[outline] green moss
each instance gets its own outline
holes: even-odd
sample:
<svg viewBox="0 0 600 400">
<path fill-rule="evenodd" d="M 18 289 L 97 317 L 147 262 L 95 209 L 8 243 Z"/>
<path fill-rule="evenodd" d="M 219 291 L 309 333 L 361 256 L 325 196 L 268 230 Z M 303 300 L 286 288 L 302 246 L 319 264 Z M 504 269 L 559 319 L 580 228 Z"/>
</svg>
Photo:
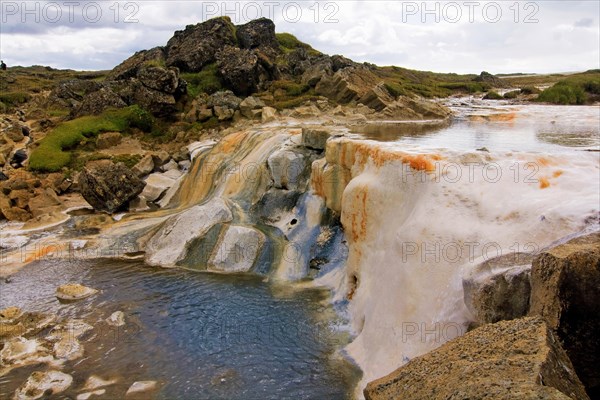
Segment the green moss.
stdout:
<svg viewBox="0 0 600 400">
<path fill-rule="evenodd" d="M 385 82 L 384 85 L 389 94 L 395 98 L 396 98 L 407 93 L 400 83 L 392 82 Z"/>
<path fill-rule="evenodd" d="M 114 110 L 109 110 L 98 116 L 86 116 L 62 123 L 41 140 L 39 146 L 31 153 L 29 168 L 33 170 L 53 172 L 59 170 L 71 162 L 71 154 L 68 150 L 72 149 L 88 138 L 94 137 L 100 133 L 111 131 L 123 132 L 131 128 L 136 128 L 146 131 L 151 131 L 153 118 L 148 113 L 137 106 L 131 106 L 126 108 Z"/>
<path fill-rule="evenodd" d="M 490 87 L 487 83 L 473 82 L 447 82 L 440 85 L 443 88 L 449 89 L 453 91 L 456 91 L 470 93 L 479 93 L 489 91 Z"/>
<path fill-rule="evenodd" d="M 17 105 L 22 104 L 30 100 L 31 96 L 27 93 L 23 92 L 10 92 L 6 93 L 0 93 L 0 102 L 4 103 L 8 108 L 13 107 Z"/>
<path fill-rule="evenodd" d="M 302 84 L 287 80 L 280 80 L 272 83 L 271 87 L 271 91 L 274 92 L 279 89 L 285 90 L 287 96 L 298 96 L 303 94 L 310 90 L 310 86 Z"/>
<path fill-rule="evenodd" d="M 165 60 L 153 59 L 155 60 L 149 60 L 144 62 L 143 65 L 149 67 L 157 67 L 164 68 L 166 67 L 166 63 Z"/>
<path fill-rule="evenodd" d="M 541 93 L 541 90 L 534 86 L 526 86 L 522 88 L 521 87 L 520 93 L 526 95 L 537 94 Z"/>
<path fill-rule="evenodd" d="M 503 99 L 503 96 L 498 93 L 494 91 L 489 91 L 484 97 L 483 99 L 488 100 L 499 100 Z"/>
<path fill-rule="evenodd" d="M 182 73 L 181 76 L 188 84 L 188 95 L 193 98 L 197 97 L 201 93 L 211 94 L 223 89 L 223 85 L 218 74 L 218 69 L 216 63 L 205 66 L 199 73 Z"/>
<path fill-rule="evenodd" d="M 280 48 L 284 53 L 288 53 L 298 48 L 302 48 L 306 49 L 309 55 L 317 56 L 322 54 L 322 53 L 314 49 L 308 44 L 303 42 L 298 39 L 293 35 L 289 33 L 277 33 L 276 37 L 280 46 Z"/>
<path fill-rule="evenodd" d="M 545 90 L 538 96 L 537 101 L 555 104 L 567 105 L 586 104 L 587 96 L 583 88 L 579 86 L 565 82 L 560 82 Z"/>
<path fill-rule="evenodd" d="M 125 154 L 121 155 L 117 155 L 112 157 L 112 162 L 117 163 L 121 162 L 125 164 L 128 168 L 132 168 L 134 166 L 141 160 L 142 156 L 139 154 Z"/>
</svg>

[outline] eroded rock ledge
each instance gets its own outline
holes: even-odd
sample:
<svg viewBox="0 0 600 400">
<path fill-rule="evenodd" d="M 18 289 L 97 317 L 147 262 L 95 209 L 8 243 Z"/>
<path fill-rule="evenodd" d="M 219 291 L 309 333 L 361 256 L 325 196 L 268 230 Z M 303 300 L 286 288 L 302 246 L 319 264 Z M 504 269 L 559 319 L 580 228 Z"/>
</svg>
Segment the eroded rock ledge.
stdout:
<svg viewBox="0 0 600 400">
<path fill-rule="evenodd" d="M 502 399 L 589 399 L 583 386 L 574 372 L 573 366 L 556 337 L 541 317 L 528 317 L 484 326 L 468 333 L 423 356 L 414 359 L 405 366 L 380 379 L 369 383 L 364 392 L 366 400 L 397 399 L 409 400 L 434 399 L 481 399 L 485 398 Z"/>
</svg>

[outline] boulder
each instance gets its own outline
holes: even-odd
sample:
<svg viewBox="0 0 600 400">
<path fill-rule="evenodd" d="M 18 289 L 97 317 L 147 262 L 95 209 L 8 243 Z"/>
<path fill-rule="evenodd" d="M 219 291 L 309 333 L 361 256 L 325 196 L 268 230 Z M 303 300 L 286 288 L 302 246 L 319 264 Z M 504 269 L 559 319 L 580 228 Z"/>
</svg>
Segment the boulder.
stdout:
<svg viewBox="0 0 600 400">
<path fill-rule="evenodd" d="M 96 142 L 96 147 L 99 149 L 106 149 L 111 147 L 116 146 L 121 143 L 122 137 L 121 133 L 117 132 L 106 132 L 98 135 Z"/>
<path fill-rule="evenodd" d="M 79 284 L 75 283 L 70 283 L 59 286 L 56 291 L 56 296 L 58 299 L 67 301 L 83 299 L 98 293 L 98 290 Z"/>
<path fill-rule="evenodd" d="M 290 150 L 278 150 L 269 156 L 267 162 L 270 174 L 275 188 L 291 190 L 298 190 L 300 184 L 304 181 L 300 178 L 307 172 L 308 164 L 306 157 L 302 154 L 294 152 Z"/>
<path fill-rule="evenodd" d="M 179 71 L 175 68 L 164 68 L 156 66 L 151 66 L 143 65 L 138 72 L 137 77 L 142 84 L 148 88 L 162 92 L 171 94 L 175 93 L 179 85 Z"/>
<path fill-rule="evenodd" d="M 529 302 L 531 289 L 530 282 L 531 263 L 533 258 L 532 254 L 522 253 L 514 253 L 493 258 L 477 265 L 463 277 L 464 300 L 467 307 L 481 324 L 497 322 L 501 320 L 508 320 L 525 316 L 529 310 Z"/>
<path fill-rule="evenodd" d="M 19 149 L 17 150 L 16 150 L 11 159 L 10 164 L 13 168 L 17 169 L 22 167 L 23 162 L 28 159 L 27 153 L 25 149 Z"/>
<path fill-rule="evenodd" d="M 55 395 L 64 391 L 70 387 L 73 381 L 73 379 L 71 375 L 58 371 L 47 371 L 41 372 L 37 371 L 32 373 L 24 384 L 16 390 L 14 397 L 15 400 L 29 400 L 38 399 L 50 394 Z"/>
<path fill-rule="evenodd" d="M 429 399 L 565 399 L 589 399 L 582 385 L 574 371 L 571 362 L 555 336 L 540 317 L 530 317 L 485 325 L 451 341 L 428 353 L 412 360 L 404 366 L 384 377 L 369 383 L 364 390 L 366 400 L 393 399 L 414 400 Z"/>
<path fill-rule="evenodd" d="M 172 159 L 160 168 L 166 172 L 172 170 L 178 170 L 179 167 L 177 162 L 174 160 Z"/>
<path fill-rule="evenodd" d="M 178 67 L 182 72 L 199 72 L 205 66 L 215 61 L 217 53 L 223 49 L 226 45 L 236 45 L 235 28 L 228 17 L 217 17 L 195 25 L 189 25 L 182 31 L 176 31 L 174 35 L 168 42 L 166 46 L 166 65 Z"/>
<path fill-rule="evenodd" d="M 274 79 L 277 75 L 276 67 L 271 63 L 267 57 L 255 50 L 242 49 L 231 46 L 227 46 L 217 55 L 217 64 L 220 76 L 221 76 L 226 87 L 232 90 L 238 95 L 247 96 L 259 90 L 265 89 L 265 83 Z"/>
<path fill-rule="evenodd" d="M 46 215 L 56 211 L 60 211 L 63 210 L 63 203 L 54 191 L 54 190 L 49 187 L 42 191 L 36 196 L 32 198 L 28 201 L 28 206 L 31 213 L 33 217 L 37 217 L 42 215 Z"/>
<path fill-rule="evenodd" d="M 148 202 L 154 202 L 159 200 L 170 187 L 172 187 L 175 182 L 174 179 L 161 173 L 155 173 L 148 176 L 145 180 L 146 185 L 140 195 L 140 197 Z"/>
<path fill-rule="evenodd" d="M 231 212 L 225 201 L 219 198 L 215 198 L 204 204 L 192 207 L 185 211 L 169 218 L 147 243 L 146 248 L 146 262 L 151 265 L 155 265 L 167 267 L 173 266 L 187 255 L 187 246 L 193 241 L 204 236 L 212 226 L 218 223 L 222 223 L 231 221 L 233 217 Z"/>
<path fill-rule="evenodd" d="M 549 249 L 538 255 L 533 261 L 531 276 L 531 315 L 541 315 L 560 339 L 575 368 L 580 379 L 586 386 L 590 394 L 600 395 L 600 341 L 598 335 L 600 328 L 600 232 L 575 238 L 565 243 Z"/>
<path fill-rule="evenodd" d="M 262 110 L 265 105 L 263 101 L 258 98 L 253 96 L 249 96 L 240 103 L 239 107 L 241 114 L 247 118 L 252 119 L 256 116 L 253 111 L 258 109 Z"/>
<path fill-rule="evenodd" d="M 225 121 L 230 120 L 234 117 L 235 113 L 235 110 L 225 107 L 219 106 L 215 106 L 214 109 L 214 113 L 218 120 L 221 121 Z"/>
<path fill-rule="evenodd" d="M 168 152 L 162 150 L 152 154 L 153 161 L 156 169 L 157 168 L 164 166 L 171 158 Z"/>
<path fill-rule="evenodd" d="M 11 201 L 8 197 L 1 193 L 0 194 L 0 218 L 4 218 L 10 221 L 17 221 L 24 222 L 31 219 L 31 214 L 27 211 L 21 208 L 12 206 Z"/>
<path fill-rule="evenodd" d="M 265 239 L 265 235 L 261 232 L 255 229 L 241 226 L 229 226 L 218 242 L 214 249 L 208 264 L 208 270 L 212 271 L 229 273 L 246 272 L 250 270 L 254 265 L 262 249 Z"/>
<path fill-rule="evenodd" d="M 14 123 L 13 123 L 1 132 L 6 135 L 6 137 L 14 142 L 19 142 L 23 140 L 25 136 L 23 135 L 23 131 L 21 126 Z"/>
<path fill-rule="evenodd" d="M 71 113 L 73 117 L 79 117 L 87 115 L 97 115 L 109 108 L 123 108 L 127 105 L 120 96 L 108 88 L 103 87 L 99 90 L 88 94 L 84 96 L 80 104 L 75 107 Z"/>
<path fill-rule="evenodd" d="M 149 174 L 153 172 L 155 167 L 153 156 L 151 154 L 147 154 L 132 168 L 132 172 L 133 172 L 140 178 Z"/>
<path fill-rule="evenodd" d="M 381 113 L 383 117 L 396 120 L 411 120 L 434 119 L 443 119 L 447 118 L 451 115 L 451 111 L 442 105 L 422 98 L 412 98 L 404 96 L 400 96 L 396 101 L 386 107 Z"/>
<path fill-rule="evenodd" d="M 320 129 L 306 128 L 302 128 L 302 143 L 305 147 L 316 150 L 323 150 L 326 148 L 326 144 L 327 140 L 331 137 L 331 133 L 328 131 Z"/>
<path fill-rule="evenodd" d="M 236 96 L 232 91 L 227 90 L 225 91 L 219 91 L 214 93 L 208 97 L 207 102 L 207 107 L 220 107 L 234 110 L 238 110 L 242 101 L 242 99 Z"/>
<path fill-rule="evenodd" d="M 276 119 L 277 111 L 275 108 L 269 107 L 264 107 L 262 108 L 261 117 L 261 122 L 264 123 L 270 122 L 275 120 Z"/>
<path fill-rule="evenodd" d="M 124 61 L 112 70 L 107 76 L 106 80 L 124 80 L 136 77 L 142 66 L 155 64 L 159 65 L 165 63 L 165 53 L 163 47 L 156 47 L 149 50 L 143 50 L 135 53 L 135 54 Z"/>
<path fill-rule="evenodd" d="M 380 83 L 380 79 L 367 68 L 361 66 L 359 67 L 350 67 L 339 70 L 331 76 L 325 76 L 321 78 L 315 88 L 317 94 L 327 97 L 338 103 L 345 104 L 353 101 L 357 101 L 367 94 Z"/>
<path fill-rule="evenodd" d="M 266 18 L 260 18 L 236 27 L 236 35 L 239 46 L 244 49 L 265 48 L 279 50 L 279 43 L 275 34 L 275 24 L 270 20 Z"/>
<path fill-rule="evenodd" d="M 138 196 L 144 188 L 145 183 L 141 180 L 129 169 L 122 163 L 115 164 L 108 160 L 95 161 L 97 162 L 88 163 L 79 176 L 79 181 L 80 191 L 84 198 L 95 210 L 113 213 L 126 206 L 128 202 Z"/>
</svg>

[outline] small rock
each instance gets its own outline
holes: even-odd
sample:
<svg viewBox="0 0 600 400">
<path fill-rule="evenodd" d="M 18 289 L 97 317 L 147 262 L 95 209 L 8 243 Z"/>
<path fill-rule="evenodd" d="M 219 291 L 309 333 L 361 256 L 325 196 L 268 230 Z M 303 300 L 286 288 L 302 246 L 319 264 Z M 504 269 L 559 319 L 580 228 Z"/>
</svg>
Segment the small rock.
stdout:
<svg viewBox="0 0 600 400">
<path fill-rule="evenodd" d="M 59 371 L 53 371 L 41 372 L 37 371 L 32 373 L 28 379 L 20 388 L 16 390 L 14 398 L 16 400 L 29 400 L 38 399 L 47 394 L 55 395 L 64 391 L 71 385 L 73 380 L 72 376 Z"/>
<path fill-rule="evenodd" d="M 146 184 L 140 196 L 142 198 L 148 202 L 154 202 L 159 200 L 169 188 L 173 186 L 175 180 L 164 174 L 159 173 L 155 173 L 148 176 L 145 180 Z"/>
<path fill-rule="evenodd" d="M 107 324 L 118 327 L 120 326 L 124 326 L 125 324 L 125 314 L 121 311 L 117 311 L 113 313 L 105 320 Z"/>
<path fill-rule="evenodd" d="M 152 155 L 146 154 L 131 170 L 140 178 L 144 176 L 148 175 L 154 171 L 155 166 L 154 161 Z"/>
<path fill-rule="evenodd" d="M 139 197 L 137 197 L 137 198 L 130 201 L 129 206 L 129 211 L 132 212 L 141 212 L 149 210 L 150 208 L 147 203 L 146 199 Z"/>
<path fill-rule="evenodd" d="M 108 133 L 103 133 L 99 135 L 96 141 L 96 147 L 99 149 L 106 149 L 111 147 L 116 146 L 121 143 L 122 137 L 121 133 L 117 132 L 106 132 Z"/>
<path fill-rule="evenodd" d="M 157 168 L 162 166 L 167 163 L 170 159 L 171 158 L 169 154 L 165 151 L 163 150 L 153 154 L 152 157 L 154 161 L 154 167 Z"/>
<path fill-rule="evenodd" d="M 5 134 L 6 134 L 8 138 L 15 142 L 19 142 L 23 140 L 24 138 L 21 127 L 16 125 L 12 125 L 11 127 L 5 130 Z"/>
<path fill-rule="evenodd" d="M 17 307 L 13 306 L 0 310 L 0 322 L 4 323 L 9 322 L 11 322 L 16 319 L 20 317 L 23 313 L 21 309 Z"/>
<path fill-rule="evenodd" d="M 56 291 L 56 297 L 62 300 L 77 300 L 85 298 L 93 295 L 99 292 L 98 290 L 91 288 L 85 286 L 80 284 L 74 283 L 71 283 L 59 286 Z"/>
<path fill-rule="evenodd" d="M 87 400 L 91 397 L 95 395 L 96 396 L 100 396 L 106 393 L 106 390 L 104 389 L 100 389 L 90 392 L 82 393 L 77 395 L 76 398 L 76 400 Z"/>
<path fill-rule="evenodd" d="M 307 128 L 302 128 L 302 142 L 304 146 L 312 149 L 319 150 L 323 150 L 326 148 L 326 144 L 327 140 L 331 137 L 331 133 L 327 131 L 323 130 Z"/>
<path fill-rule="evenodd" d="M 270 122 L 275 120 L 276 118 L 277 111 L 275 108 L 269 107 L 263 107 L 262 109 L 261 122 L 264 123 Z"/>
<path fill-rule="evenodd" d="M 148 391 L 155 389 L 157 385 L 157 381 L 135 381 L 131 386 L 126 392 L 126 396 Z"/>
<path fill-rule="evenodd" d="M 241 114 L 247 118 L 251 119 L 255 117 L 254 110 L 261 109 L 265 106 L 264 102 L 258 98 L 253 96 L 249 96 L 242 101 L 239 106 Z"/>
<path fill-rule="evenodd" d="M 40 363 L 48 363 L 54 360 L 50 354 L 50 350 L 42 345 L 41 342 L 36 339 L 26 339 L 22 337 L 15 337 L 5 342 L 3 348 L 0 352 L 0 364 L 14 366 L 14 367 Z"/>
<path fill-rule="evenodd" d="M 58 359 L 68 360 L 71 361 L 82 357 L 84 353 L 84 349 L 81 343 L 76 339 L 72 337 L 63 337 L 62 339 L 55 343 L 53 348 L 55 357 Z"/>
<path fill-rule="evenodd" d="M 98 388 L 115 384 L 117 381 L 116 379 L 110 380 L 105 380 L 102 378 L 95 375 L 91 375 L 86 382 L 84 388 L 82 389 L 87 390 L 94 390 Z"/>
<path fill-rule="evenodd" d="M 179 167 L 182 171 L 187 171 L 189 170 L 191 166 L 191 162 L 188 160 L 183 160 L 185 161 L 181 161 L 178 163 Z"/>
<path fill-rule="evenodd" d="M 164 172 L 172 170 L 178 170 L 179 167 L 176 161 L 172 160 L 169 161 L 169 162 L 162 166 L 162 169 Z"/>
</svg>

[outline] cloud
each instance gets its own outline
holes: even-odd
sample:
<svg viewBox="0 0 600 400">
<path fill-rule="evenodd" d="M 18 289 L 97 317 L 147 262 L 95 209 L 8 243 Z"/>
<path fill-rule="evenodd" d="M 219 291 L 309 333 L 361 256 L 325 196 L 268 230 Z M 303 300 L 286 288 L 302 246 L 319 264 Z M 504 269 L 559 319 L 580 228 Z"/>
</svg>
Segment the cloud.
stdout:
<svg viewBox="0 0 600 400">
<path fill-rule="evenodd" d="M 50 4 L 65 4 L 60 1 L 39 1 L 39 15 L 24 12 L 20 2 L 3 0 L 0 4 L 0 56 L 11 65 L 47 64 L 53 67 L 83 69 L 110 69 L 138 50 L 164 45 L 176 30 L 220 14 L 228 14 L 237 25 L 259 15 L 274 19 L 278 32 L 291 32 L 314 47 L 329 54 L 341 54 L 360 61 L 442 72 L 477 73 L 483 70 L 499 73 L 526 71 L 555 72 L 599 68 L 600 29 L 598 21 L 588 16 L 600 14 L 600 3 L 587 1 L 501 2 L 474 2 L 368 1 L 360 0 L 331 2 L 258 0 L 241 2 L 223 1 L 145 1 L 123 2 L 79 1 L 79 5 L 71 10 L 62 9 L 62 18 L 57 21 Z M 97 5 L 102 14 L 96 18 Z"/>
<path fill-rule="evenodd" d="M 592 27 L 593 25 L 594 20 L 591 18 L 582 18 L 574 23 L 574 26 L 577 27 Z"/>
</svg>

